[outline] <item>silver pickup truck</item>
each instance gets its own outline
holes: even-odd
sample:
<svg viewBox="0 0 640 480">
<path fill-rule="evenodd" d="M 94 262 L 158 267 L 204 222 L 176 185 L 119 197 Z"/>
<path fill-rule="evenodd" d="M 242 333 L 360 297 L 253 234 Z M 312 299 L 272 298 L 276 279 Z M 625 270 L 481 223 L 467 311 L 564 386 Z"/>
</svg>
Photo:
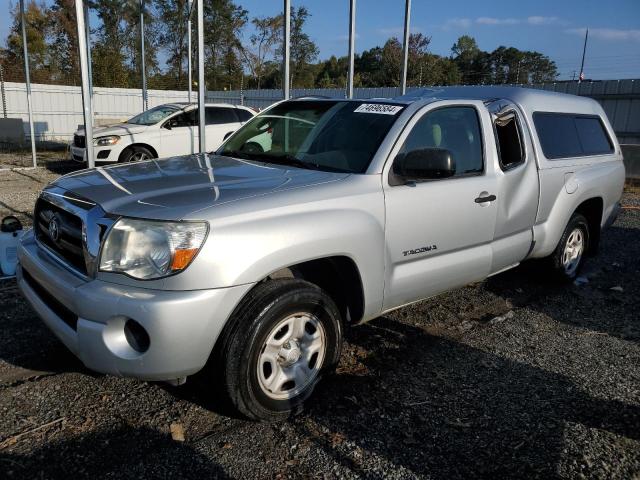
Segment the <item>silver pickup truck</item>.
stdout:
<svg viewBox="0 0 640 480">
<path fill-rule="evenodd" d="M 227 399 L 241 414 L 254 419 L 276 419 L 298 410 L 320 380 L 339 360 L 344 329 L 402 306 L 507 270 L 530 258 L 547 258 L 551 275 L 570 280 L 576 276 L 586 255 L 597 250 L 601 230 L 616 218 L 625 178 L 620 146 L 599 103 L 586 98 L 520 88 L 454 87 L 419 91 L 393 100 L 297 99 L 278 103 L 249 121 L 213 153 L 86 170 L 61 177 L 43 190 L 34 209 L 34 229 L 23 237 L 19 251 L 18 281 L 22 292 L 45 323 L 86 366 L 100 372 L 179 384 L 198 371 L 213 395 Z"/>
</svg>

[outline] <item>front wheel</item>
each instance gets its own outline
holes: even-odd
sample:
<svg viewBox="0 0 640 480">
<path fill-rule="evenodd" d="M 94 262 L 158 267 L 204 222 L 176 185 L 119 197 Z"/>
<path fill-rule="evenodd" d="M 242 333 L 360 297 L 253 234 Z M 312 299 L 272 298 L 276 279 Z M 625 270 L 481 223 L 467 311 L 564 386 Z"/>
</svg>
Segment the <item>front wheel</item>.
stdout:
<svg viewBox="0 0 640 480">
<path fill-rule="evenodd" d="M 311 394 L 323 375 L 333 370 L 339 359 L 342 345 L 342 328 L 339 310 L 331 298 L 317 286 L 305 281 L 293 279 L 276 279 L 259 285 L 251 291 L 231 318 L 229 328 L 224 332 L 213 367 L 224 369 L 220 372 L 228 399 L 234 408 L 246 417 L 256 420 L 275 420 L 284 418 L 301 410 L 302 404 Z"/>
<path fill-rule="evenodd" d="M 133 146 L 128 148 L 122 152 L 118 161 L 120 163 L 126 163 L 142 161 L 151 159 L 155 157 L 153 153 L 148 149 L 142 146 Z"/>
<path fill-rule="evenodd" d="M 558 278 L 568 281 L 575 279 L 579 272 L 583 264 L 585 255 L 589 246 L 589 228 L 587 219 L 581 214 L 575 212 L 569 221 L 557 246 L 550 258 L 551 265 Z"/>
</svg>

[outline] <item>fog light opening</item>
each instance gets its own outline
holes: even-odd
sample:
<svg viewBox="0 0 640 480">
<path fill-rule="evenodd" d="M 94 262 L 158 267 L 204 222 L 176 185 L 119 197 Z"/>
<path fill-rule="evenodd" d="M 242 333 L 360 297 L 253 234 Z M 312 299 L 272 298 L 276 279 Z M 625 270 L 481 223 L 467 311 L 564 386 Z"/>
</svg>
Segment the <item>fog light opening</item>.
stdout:
<svg viewBox="0 0 640 480">
<path fill-rule="evenodd" d="M 150 345 L 150 339 L 148 334 L 142 325 L 132 319 L 128 319 L 124 326 L 125 337 L 130 346 L 136 351 L 140 353 L 143 353 L 147 351 Z"/>
</svg>

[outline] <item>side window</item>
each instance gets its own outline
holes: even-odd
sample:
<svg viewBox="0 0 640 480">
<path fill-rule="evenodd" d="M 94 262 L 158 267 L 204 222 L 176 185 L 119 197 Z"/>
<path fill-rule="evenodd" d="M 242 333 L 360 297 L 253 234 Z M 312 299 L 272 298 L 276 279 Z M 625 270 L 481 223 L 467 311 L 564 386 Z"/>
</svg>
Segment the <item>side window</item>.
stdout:
<svg viewBox="0 0 640 480">
<path fill-rule="evenodd" d="M 455 163 L 456 170 L 455 177 L 472 174 L 482 174 L 484 167 L 482 141 L 478 115 L 475 108 L 462 106 L 440 108 L 424 115 L 415 125 L 405 141 L 398 155 L 404 155 L 413 150 L 431 148 L 440 148 L 449 150 Z"/>
<path fill-rule="evenodd" d="M 558 159 L 601 154 L 612 152 L 613 148 L 610 140 L 599 117 L 573 114 L 536 112 L 532 115 L 544 155 L 549 159 Z"/>
<path fill-rule="evenodd" d="M 238 117 L 241 122 L 245 122 L 253 118 L 253 115 L 249 111 L 242 108 L 237 108 L 235 111 Z"/>
<path fill-rule="evenodd" d="M 584 154 L 601 154 L 613 152 L 613 147 L 605 130 L 601 120 L 597 117 L 584 117 L 580 116 L 575 118 L 576 127 Z"/>
<path fill-rule="evenodd" d="M 170 124 L 172 128 L 180 127 L 184 127 L 195 126 L 197 123 L 197 110 L 191 110 L 191 111 L 180 114 L 176 116 L 169 120 L 169 124 Z"/>
<path fill-rule="evenodd" d="M 509 170 L 523 163 L 525 159 L 525 152 L 520 128 L 516 113 L 513 110 L 497 117 L 494 123 L 496 135 L 500 165 L 503 170 Z"/>
<path fill-rule="evenodd" d="M 215 125 L 233 123 L 237 123 L 238 119 L 234 111 L 234 108 L 216 107 L 206 107 L 205 112 L 205 125 Z"/>
</svg>

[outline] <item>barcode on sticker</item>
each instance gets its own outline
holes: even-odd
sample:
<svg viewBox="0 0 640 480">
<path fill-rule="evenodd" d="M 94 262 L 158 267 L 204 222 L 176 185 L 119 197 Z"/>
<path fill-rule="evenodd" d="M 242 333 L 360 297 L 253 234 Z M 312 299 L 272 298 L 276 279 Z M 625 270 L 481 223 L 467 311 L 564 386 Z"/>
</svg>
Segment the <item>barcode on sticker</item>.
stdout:
<svg viewBox="0 0 640 480">
<path fill-rule="evenodd" d="M 394 115 L 399 112 L 403 108 L 400 106 L 384 104 L 362 104 L 353 111 L 356 113 L 372 113 L 390 115 Z"/>
</svg>

